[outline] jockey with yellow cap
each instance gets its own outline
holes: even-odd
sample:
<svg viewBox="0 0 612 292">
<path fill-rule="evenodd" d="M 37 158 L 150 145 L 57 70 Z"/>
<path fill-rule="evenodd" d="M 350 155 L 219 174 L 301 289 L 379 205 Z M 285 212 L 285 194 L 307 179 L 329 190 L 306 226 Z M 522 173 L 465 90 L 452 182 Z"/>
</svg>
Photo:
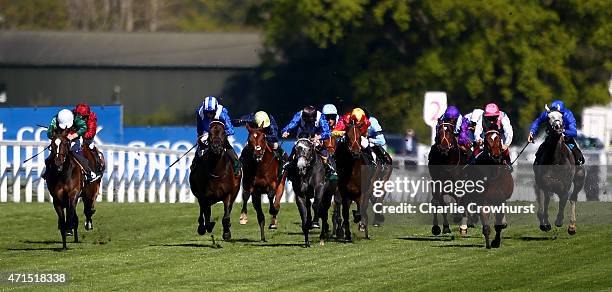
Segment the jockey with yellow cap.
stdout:
<svg viewBox="0 0 612 292">
<path fill-rule="evenodd" d="M 262 128 L 265 134 L 266 141 L 271 145 L 276 155 L 275 155 L 277 159 L 282 160 L 284 153 L 283 149 L 279 147 L 279 133 L 277 124 L 273 116 L 268 114 L 264 111 L 257 111 L 257 112 L 249 114 L 243 116 L 238 119 L 232 120 L 233 126 L 238 127 L 243 126 L 247 124 L 253 128 Z"/>
</svg>

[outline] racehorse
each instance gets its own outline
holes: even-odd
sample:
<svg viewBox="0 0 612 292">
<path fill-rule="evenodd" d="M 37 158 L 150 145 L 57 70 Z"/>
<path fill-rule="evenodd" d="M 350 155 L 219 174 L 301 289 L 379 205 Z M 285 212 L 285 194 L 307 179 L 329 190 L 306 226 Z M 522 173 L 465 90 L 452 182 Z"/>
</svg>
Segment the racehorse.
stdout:
<svg viewBox="0 0 612 292">
<path fill-rule="evenodd" d="M 364 210 L 360 216 L 355 216 L 354 220 L 359 223 L 359 229 L 365 233 L 365 238 L 369 240 L 368 227 L 368 216 L 367 212 L 368 202 L 368 192 L 371 188 L 371 181 L 372 175 L 361 147 L 360 142 L 363 138 L 357 125 L 350 123 L 347 127 L 342 140 L 338 144 L 336 151 L 336 157 L 338 168 L 338 188 L 342 201 L 342 212 L 344 232 L 344 237 L 346 241 L 352 241 L 351 236 L 349 218 L 350 203 L 354 202 L 358 205 L 358 210 Z"/>
<path fill-rule="evenodd" d="M 83 190 L 85 183 L 83 169 L 70 151 L 70 147 L 71 141 L 67 138 L 68 130 L 64 130 L 60 133 L 56 133 L 53 137 L 51 145 L 51 156 L 53 162 L 48 170 L 46 178 L 48 189 L 53 199 L 53 204 L 58 217 L 58 226 L 62 239 L 63 250 L 67 250 L 66 240 L 66 236 L 74 236 L 74 243 L 78 242 L 78 217 L 76 211 L 79 196 Z"/>
<path fill-rule="evenodd" d="M 335 233 L 337 238 L 343 237 L 342 223 L 341 210 L 340 208 L 342 203 L 341 197 L 338 192 L 338 179 L 329 179 L 326 181 L 326 185 L 324 193 L 324 198 L 332 198 L 332 202 L 329 206 L 333 206 L 332 219 L 332 229 Z M 327 150 L 331 159 L 335 159 L 335 154 L 337 146 L 337 138 L 333 136 L 330 139 L 324 140 L 323 145 Z"/>
<path fill-rule="evenodd" d="M 508 166 L 504 164 L 503 159 L 502 141 L 500 133 L 498 129 L 492 128 L 485 133 L 484 146 L 484 150 L 478 157 L 476 161 L 476 167 L 470 168 L 472 176 L 472 182 L 475 179 L 481 179 L 484 183 L 484 185 L 482 193 L 471 194 L 473 203 L 474 202 L 479 206 L 502 206 L 511 197 L 514 187 L 514 181 Z M 485 238 L 486 249 L 497 248 L 501 245 L 501 232 L 506 226 L 504 219 L 505 214 L 502 212 L 495 213 L 495 239 L 490 243 L 490 237 L 489 214 L 486 208 L 482 208 L 480 215 L 483 226 L 482 232 Z"/>
<path fill-rule="evenodd" d="M 95 205 L 98 194 L 100 188 L 100 184 L 102 180 L 102 175 L 98 180 L 91 182 L 87 182 L 81 196 L 84 206 L 84 213 L 86 217 L 85 224 L 85 230 L 92 230 L 93 228 L 92 216 L 96 213 Z M 99 155 L 99 160 L 101 164 L 100 168 L 103 176 L 105 162 L 103 154 L 96 149 L 98 148 L 90 149 L 87 145 L 83 145 L 82 150 L 84 155 L 87 159 L 92 167 L 96 162 L 94 155 Z"/>
<path fill-rule="evenodd" d="M 430 149 L 428 160 L 428 167 L 431 178 L 434 182 L 438 181 L 443 182 L 456 180 L 462 176 L 462 166 L 466 164 L 466 160 L 461 151 L 454 133 L 455 125 L 447 122 L 443 122 L 438 126 L 437 133 L 438 140 Z M 432 187 L 432 198 L 431 202 L 433 206 L 444 206 L 450 203 L 458 203 L 458 198 L 453 192 L 444 192 L 444 188 L 438 188 Z M 438 222 L 437 213 L 433 213 L 433 225 L 431 230 L 433 235 L 439 235 L 441 232 Z M 443 233 L 447 234 L 451 232 L 447 218 L 447 213 L 442 213 L 443 221 Z M 461 219 L 460 214 L 457 214 L 457 221 Z"/>
<path fill-rule="evenodd" d="M 316 146 L 314 142 L 307 138 L 301 138 L 297 140 L 292 153 L 294 153 L 292 164 L 294 168 L 288 176 L 292 183 L 296 202 L 301 218 L 301 225 L 304 237 L 304 244 L 306 247 L 310 246 L 309 236 L 309 232 L 312 226 L 311 205 L 310 199 L 314 199 L 316 203 L 312 207 L 322 220 L 322 229 L 320 235 L 320 240 L 323 241 L 329 231 L 329 226 L 327 222 L 327 212 L 329 207 L 329 203 L 326 204 L 323 198 L 326 182 L 325 167 L 321 158 L 317 153 Z"/>
<path fill-rule="evenodd" d="M 548 134 L 541 147 L 544 147 L 541 158 L 536 160 L 533 166 L 535 177 L 535 189 L 538 206 L 538 217 L 541 230 L 547 232 L 551 230 L 551 226 L 548 217 L 548 208 L 551 195 L 555 192 L 559 197 L 559 208 L 555 224 L 558 228 L 562 226 L 564 217 L 564 210 L 569 197 L 570 203 L 570 223 L 568 227 L 568 233 L 573 236 L 576 232 L 576 209 L 577 195 L 584 186 L 585 172 L 582 166 L 576 165 L 574 156 L 564 141 L 564 131 L 562 114 L 556 111 L 549 111 L 548 116 Z M 571 194 L 569 189 L 573 186 Z"/>
<path fill-rule="evenodd" d="M 233 204 L 238 194 L 239 190 L 242 173 L 234 174 L 231 158 L 227 155 L 225 146 L 227 142 L 227 138 L 224 125 L 221 121 L 213 120 L 210 124 L 209 136 L 207 140 L 208 146 L 203 154 L 198 158 L 190 174 L 189 180 L 192 192 L 197 199 L 200 207 L 200 212 L 198 220 L 199 225 L 197 230 L 198 234 L 203 235 L 207 232 L 212 233 L 215 223 L 210 219 L 211 213 L 211 206 L 217 202 L 222 201 L 224 205 L 224 215 L 222 220 L 223 228 L 223 239 L 228 242 L 231 238 L 230 224 L 230 216 Z"/>
<path fill-rule="evenodd" d="M 392 174 L 393 170 L 393 164 L 392 159 L 389 154 L 385 151 L 374 151 L 376 155 L 376 159 L 375 159 L 377 163 L 375 169 L 374 180 L 385 182 L 388 181 Z M 378 227 L 382 225 L 385 220 L 384 213 L 374 213 L 373 226 Z M 386 195 L 386 192 L 379 196 L 370 196 L 370 202 L 372 205 L 383 202 Z M 377 147 L 383 147 L 381 146 L 374 146 Z"/>
<path fill-rule="evenodd" d="M 265 219 L 261 203 L 261 195 L 267 194 L 270 204 L 270 214 L 273 214 L 272 222 L 269 229 L 275 229 L 277 224 L 276 217 L 278 212 L 275 212 L 273 205 L 274 196 L 274 192 L 280 182 L 279 175 L 279 171 L 281 164 L 275 156 L 274 151 L 267 142 L 265 133 L 262 128 L 252 128 L 247 123 L 246 127 L 249 133 L 248 140 L 248 145 L 241 153 L 240 159 L 243 163 L 244 175 L 242 182 L 242 190 L 243 203 L 240 221 L 246 220 L 248 198 L 252 196 L 253 200 L 253 206 L 256 211 L 261 234 L 261 241 L 265 241 L 264 228 Z"/>
</svg>

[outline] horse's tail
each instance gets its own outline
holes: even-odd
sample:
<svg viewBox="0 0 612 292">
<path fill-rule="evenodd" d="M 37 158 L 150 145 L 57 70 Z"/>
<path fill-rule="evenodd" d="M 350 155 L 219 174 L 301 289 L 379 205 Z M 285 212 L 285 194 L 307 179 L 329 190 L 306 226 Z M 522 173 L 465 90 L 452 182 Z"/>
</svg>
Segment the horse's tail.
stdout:
<svg viewBox="0 0 612 292">
<path fill-rule="evenodd" d="M 284 171 L 279 183 L 278 184 L 275 193 L 273 205 L 274 209 L 277 214 L 280 208 L 280 201 L 284 192 L 285 184 L 287 175 L 287 171 Z"/>
</svg>

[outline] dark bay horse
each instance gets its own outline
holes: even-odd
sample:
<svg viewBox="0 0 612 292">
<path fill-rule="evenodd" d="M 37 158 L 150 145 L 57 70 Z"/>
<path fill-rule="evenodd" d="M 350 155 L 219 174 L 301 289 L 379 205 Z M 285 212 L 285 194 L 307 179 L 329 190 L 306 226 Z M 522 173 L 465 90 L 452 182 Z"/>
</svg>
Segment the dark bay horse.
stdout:
<svg viewBox="0 0 612 292">
<path fill-rule="evenodd" d="M 104 171 L 104 157 L 102 153 L 98 151 L 95 146 L 94 149 L 90 149 L 87 145 L 84 144 L 82 150 L 84 155 L 87 159 L 91 166 L 95 166 L 96 161 L 93 155 L 98 155 L 101 164 L 102 174 L 98 180 L 91 182 L 87 182 L 81 195 L 81 199 L 83 200 L 84 208 L 84 213 L 86 217 L 85 224 L 85 230 L 92 230 L 93 226 L 92 215 L 96 213 L 95 205 L 101 184 Z"/>
<path fill-rule="evenodd" d="M 269 228 L 274 229 L 277 224 L 276 217 L 278 213 L 273 204 L 275 191 L 280 182 L 279 171 L 281 167 L 281 163 L 275 156 L 274 151 L 266 140 L 266 135 L 262 128 L 251 128 L 247 123 L 246 127 L 249 133 L 248 140 L 248 144 L 241 153 L 240 159 L 243 163 L 244 176 L 242 182 L 242 193 L 243 203 L 241 215 L 241 225 L 243 219 L 246 220 L 247 208 L 247 204 L 249 197 L 253 197 L 253 206 L 256 211 L 261 234 L 261 241 L 265 241 L 264 227 L 265 219 L 262 207 L 261 196 L 267 194 L 270 204 L 270 214 L 272 214 L 272 222 Z"/>
<path fill-rule="evenodd" d="M 546 232 L 550 231 L 551 227 L 548 216 L 548 210 L 550 198 L 554 192 L 559 196 L 559 208 L 555 224 L 558 228 L 562 226 L 564 217 L 564 210 L 569 197 L 570 203 L 570 223 L 568 227 L 568 233 L 573 236 L 576 232 L 576 209 L 577 195 L 584 186 L 585 173 L 584 168 L 580 165 L 576 165 L 574 156 L 564 141 L 564 133 L 562 114 L 556 111 L 550 111 L 548 115 L 549 120 L 548 127 L 548 134 L 542 146 L 544 150 L 540 159 L 535 161 L 533 167 L 535 178 L 535 189 L 538 206 L 538 217 L 540 224 L 540 229 Z"/>
<path fill-rule="evenodd" d="M 307 138 L 301 138 L 297 140 L 293 150 L 294 155 L 292 163 L 294 168 L 288 176 L 292 183 L 296 202 L 301 218 L 301 225 L 304 237 L 304 244 L 306 247 L 310 246 L 309 233 L 312 226 L 311 206 L 316 214 L 317 213 L 322 220 L 322 226 L 319 240 L 323 241 L 329 231 L 329 226 L 327 222 L 328 216 L 327 214 L 331 201 L 323 200 L 326 183 L 325 167 L 321 158 L 317 153 L 316 144 Z M 310 199 L 314 199 L 315 203 L 312 207 Z"/>
<path fill-rule="evenodd" d="M 472 201 L 479 206 L 501 206 L 506 203 L 513 193 L 514 183 L 509 167 L 503 163 L 502 137 L 497 129 L 492 129 L 485 132 L 484 146 L 484 150 L 478 157 L 476 161 L 476 166 L 469 168 L 472 181 L 481 180 L 484 182 L 484 189 L 482 193 L 470 194 Z M 498 248 L 501 244 L 501 232 L 506 226 L 505 220 L 503 212 L 495 212 L 495 239 L 490 243 L 490 238 L 489 213 L 487 208 L 482 208 L 480 215 L 483 226 L 482 232 L 485 238 L 485 244 L 487 249 L 492 248 Z"/>
<path fill-rule="evenodd" d="M 372 181 L 371 166 L 367 165 L 360 143 L 362 136 L 357 125 L 353 124 L 349 124 L 346 129 L 343 139 L 339 142 L 336 151 L 336 157 L 338 168 L 338 188 L 342 201 L 342 211 L 344 234 L 345 241 L 351 241 L 350 225 L 349 221 L 351 203 L 354 202 L 358 205 L 358 212 L 361 218 L 355 218 L 359 223 L 359 229 L 365 233 L 365 238 L 369 240 L 368 227 L 368 214 L 367 210 L 368 206 L 369 194 L 368 190 L 371 190 Z"/>
<path fill-rule="evenodd" d="M 443 122 L 438 126 L 437 133 L 438 140 L 430 149 L 428 160 L 428 165 L 429 171 L 432 181 L 439 181 L 443 182 L 450 181 L 454 181 L 460 178 L 463 174 L 463 167 L 467 162 L 458 143 L 454 133 L 455 127 L 454 123 Z M 432 190 L 432 198 L 431 202 L 433 206 L 445 206 L 450 203 L 458 203 L 458 198 L 453 192 L 446 192 L 441 188 L 434 188 Z M 439 235 L 441 232 L 438 222 L 437 213 L 433 213 L 433 218 L 432 235 Z M 452 233 L 447 218 L 447 213 L 442 213 L 443 221 L 443 234 Z M 461 220 L 460 214 L 458 214 L 457 220 Z"/>
<path fill-rule="evenodd" d="M 230 217 L 233 204 L 238 194 L 242 175 L 241 172 L 235 175 L 232 166 L 232 162 L 224 146 L 227 142 L 227 138 L 224 124 L 214 119 L 210 124 L 209 136 L 207 140 L 208 146 L 203 155 L 196 161 L 189 178 L 191 188 L 192 192 L 197 199 L 200 207 L 200 212 L 198 220 L 199 225 L 197 230 L 199 235 L 203 235 L 207 232 L 212 233 L 215 223 L 211 219 L 211 206 L 217 202 L 222 201 L 224 205 L 224 213 L 222 221 L 223 227 L 223 239 L 227 241 L 231 239 L 230 222 Z"/>
<path fill-rule="evenodd" d="M 78 217 L 76 211 L 77 203 L 85 185 L 83 170 L 70 150 L 71 141 L 67 137 L 69 131 L 65 130 L 60 133 L 54 135 L 51 145 L 51 156 L 53 162 L 47 172 L 47 187 L 53 199 L 53 204 L 58 217 L 58 226 L 62 239 L 63 250 L 67 250 L 66 240 L 66 236 L 74 236 L 74 242 L 78 242 Z"/>
</svg>

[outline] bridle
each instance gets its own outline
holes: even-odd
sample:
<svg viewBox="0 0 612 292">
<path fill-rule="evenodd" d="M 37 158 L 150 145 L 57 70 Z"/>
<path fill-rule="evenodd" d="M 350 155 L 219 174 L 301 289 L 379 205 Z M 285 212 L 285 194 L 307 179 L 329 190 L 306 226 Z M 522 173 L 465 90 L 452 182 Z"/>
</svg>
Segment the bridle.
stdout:
<svg viewBox="0 0 612 292">
<path fill-rule="evenodd" d="M 300 157 L 304 159 L 306 164 L 303 166 L 304 170 L 305 170 L 303 174 L 308 171 L 311 167 L 311 163 L 313 160 L 314 155 L 316 155 L 314 147 L 314 142 L 307 138 L 301 138 L 296 141 L 295 147 L 301 149 L 296 149 L 295 156 L 296 161 L 298 161 Z M 312 151 L 306 152 L 310 154 L 310 157 L 306 155 L 302 149 L 309 149 Z M 308 144 L 305 147 L 304 144 Z"/>
<path fill-rule="evenodd" d="M 224 141 L 225 143 L 224 138 L 222 134 L 221 137 L 215 137 L 211 134 L 208 139 L 209 139 L 209 143 L 211 148 L 215 154 L 221 154 L 224 150 L 225 152 Z M 215 120 L 210 123 L 210 127 L 212 130 L 213 125 L 217 124 L 221 126 L 221 130 L 224 134 L 225 128 L 225 127 L 224 123 L 220 121 Z"/>
<path fill-rule="evenodd" d="M 487 152 L 490 157 L 495 160 L 499 160 L 500 159 L 502 154 L 501 152 L 501 136 L 499 131 L 497 130 L 488 130 L 485 134 L 485 148 L 487 148 Z M 493 156 L 493 155 L 492 151 L 494 146 L 498 146 L 501 153 L 497 156 Z M 492 145 L 490 141 L 496 141 L 497 138 L 499 138 L 500 143 L 498 143 L 499 145 Z M 495 137 L 491 137 L 491 136 L 496 135 Z"/>
<path fill-rule="evenodd" d="M 438 148 L 442 151 L 448 153 L 448 150 L 451 150 L 455 146 L 453 142 L 454 138 L 455 137 L 449 134 L 447 136 L 447 131 L 446 127 L 448 127 L 452 130 L 455 126 L 452 123 L 444 122 L 440 124 L 442 131 L 440 138 L 440 143 L 439 141 Z M 445 143 L 445 141 L 447 146 L 448 144 L 448 148 L 444 147 Z"/>
</svg>

